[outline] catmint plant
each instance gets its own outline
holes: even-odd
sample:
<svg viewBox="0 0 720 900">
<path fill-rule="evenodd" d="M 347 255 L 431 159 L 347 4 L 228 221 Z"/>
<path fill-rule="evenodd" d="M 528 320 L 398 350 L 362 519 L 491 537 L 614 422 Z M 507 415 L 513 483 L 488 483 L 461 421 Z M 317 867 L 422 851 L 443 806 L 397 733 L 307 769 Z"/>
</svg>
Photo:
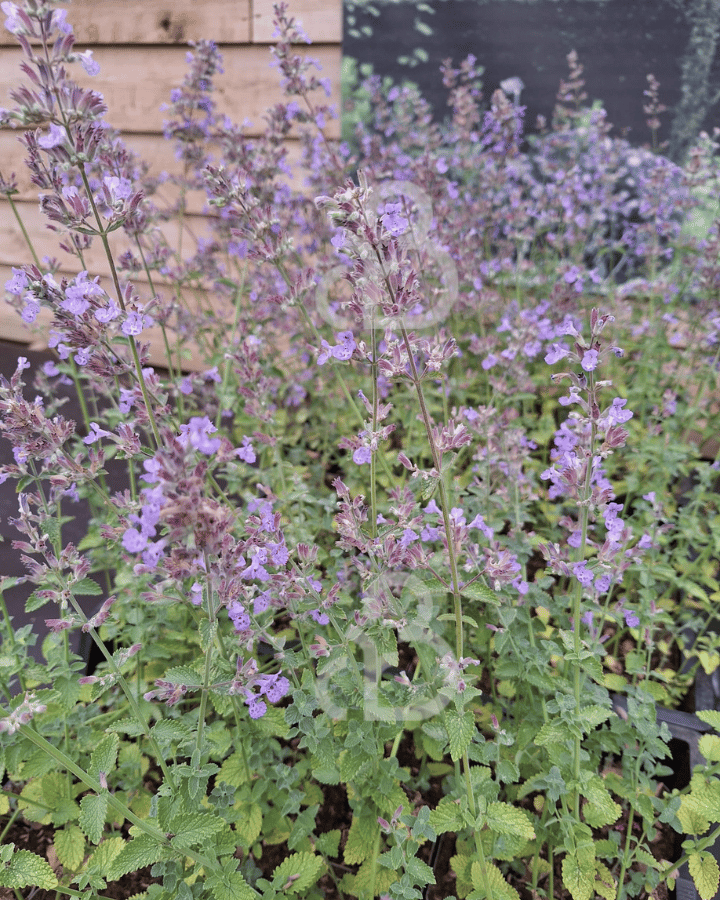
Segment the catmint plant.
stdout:
<svg viewBox="0 0 720 900">
<path fill-rule="evenodd" d="M 2 888 L 74 896 L 144 891 L 147 898 L 490 898 L 653 897 L 688 871 L 703 900 L 715 896 L 720 876 L 710 848 L 719 835 L 717 711 L 697 709 L 705 767 L 671 782 L 671 732 L 656 707 L 689 707 L 691 685 L 720 666 L 714 619 L 716 524 L 718 318 L 716 213 L 705 202 L 717 184 L 717 143 L 705 134 L 683 168 L 614 136 L 604 110 L 586 107 L 581 63 L 574 53 L 553 114 L 533 139 L 524 138 L 524 107 L 501 89 L 485 99 L 476 59 L 442 64 L 450 115 L 438 123 L 416 89 L 366 82 L 372 119 L 357 124 L 351 148 L 328 138 L 330 88 L 316 62 L 298 51 L 308 38 L 284 5 L 277 6 L 274 62 L 283 92 L 257 139 L 217 110 L 214 83 L 223 55 L 210 39 L 189 46 L 186 77 L 168 98 L 164 136 L 176 152 L 176 173 L 154 178 L 106 121 L 104 98 L 74 81 L 77 71 L 98 74 L 91 52 L 76 52 L 69 13 L 48 0 L 0 4 L 24 59 L 1 124 L 20 130 L 32 183 L 66 261 L 39 259 L 15 201 L 17 178 L 3 171 L 0 183 L 28 246 L 5 284 L 5 299 L 31 331 L 42 330 L 53 357 L 34 373 L 24 355 L 0 387 L 0 435 L 9 447 L 0 482 L 16 486 L 12 547 L 26 574 L 0 580 L 0 590 L 20 586 L 41 624 L 18 627 L 3 598 L 0 729 Z M 190 195 L 205 195 L 208 231 L 202 239 L 192 226 Z M 645 104 L 653 139 L 662 107 L 650 77 Z M 79 637 L 93 642 L 101 660 L 91 671 L 79 650 Z M 302 171 L 292 173 L 286 143 L 299 134 Z M 24 844 L 29 821 L 53 849 Z M 705 232 L 687 223 L 701 205 L 710 218 Z M 83 539 L 71 542 L 65 525 L 82 517 Z M 106 270 L 93 271 L 89 247 L 102 248 Z M 77 396 L 77 422 L 62 404 L 67 390 Z"/>
</svg>

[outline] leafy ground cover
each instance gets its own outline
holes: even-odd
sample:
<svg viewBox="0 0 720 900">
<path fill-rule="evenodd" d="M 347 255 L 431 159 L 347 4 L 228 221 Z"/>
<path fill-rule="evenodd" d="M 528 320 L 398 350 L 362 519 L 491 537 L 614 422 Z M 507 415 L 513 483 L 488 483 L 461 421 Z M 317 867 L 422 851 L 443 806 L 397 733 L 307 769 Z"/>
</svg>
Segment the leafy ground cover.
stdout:
<svg viewBox="0 0 720 900">
<path fill-rule="evenodd" d="M 317 99 L 326 86 L 310 58 L 297 53 L 303 32 L 278 6 L 275 58 L 287 99 L 268 112 L 261 141 L 216 112 L 212 82 L 223 61 L 211 41 L 190 48 L 187 79 L 169 97 L 166 134 L 183 166 L 184 176 L 164 179 L 162 193 L 104 119 L 103 98 L 71 80 L 76 66 L 97 72 L 91 53 L 76 53 L 66 12 L 43 0 L 1 4 L 24 55 L 22 78 L 1 121 L 19 130 L 43 212 L 77 262 L 72 274 L 32 254 L 4 285 L 7 299 L 31 328 L 48 315 L 52 358 L 28 385 L 25 358 L 0 386 L 0 428 L 14 455 L 0 475 L 18 486 L 14 549 L 25 564 L 29 611 L 46 610 L 45 629 L 15 625 L 5 607 L 0 667 L 3 786 L 0 885 L 19 898 L 38 888 L 58 896 L 177 898 L 574 898 L 664 897 L 685 862 L 703 900 L 716 895 L 720 873 L 710 849 L 720 833 L 720 711 L 696 710 L 710 730 L 699 739 L 706 763 L 681 784 L 670 765 L 670 733 L 655 707 L 691 708 L 693 676 L 720 663 L 713 619 L 717 594 L 718 303 L 717 142 L 705 134 L 683 165 L 614 137 L 602 109 L 585 107 L 581 65 L 573 53 L 551 120 L 534 140 L 523 141 L 522 110 L 500 91 L 484 99 L 474 59 L 442 70 L 451 112 L 440 126 L 414 91 L 369 81 L 362 90 L 373 120 L 359 123 L 349 144 L 334 145 L 323 131 L 333 111 Z M 212 232 L 201 237 L 188 229 L 188 196 L 204 191 Z M 302 134 L 304 180 L 290 177 L 284 140 L 293 128 Z M 62 536 L 80 498 L 90 505 L 87 530 L 78 542 Z M 70 638 L 80 632 L 94 641 L 102 662 L 90 673 Z M 661 109 L 656 81 L 649 79 L 645 105 L 653 137 Z M 82 409 L 77 422 L 65 416 L 58 386 L 73 386 Z M 148 339 L 156 328 L 167 350 L 164 368 L 150 365 Z M 109 278 L 87 269 L 90 247 L 103 249 Z M 204 362 L 197 372 L 185 366 L 191 343 Z M 120 466 L 127 486 L 111 488 L 107 472 Z M 1 187 L 12 204 L 14 181 L 5 174 Z"/>
</svg>

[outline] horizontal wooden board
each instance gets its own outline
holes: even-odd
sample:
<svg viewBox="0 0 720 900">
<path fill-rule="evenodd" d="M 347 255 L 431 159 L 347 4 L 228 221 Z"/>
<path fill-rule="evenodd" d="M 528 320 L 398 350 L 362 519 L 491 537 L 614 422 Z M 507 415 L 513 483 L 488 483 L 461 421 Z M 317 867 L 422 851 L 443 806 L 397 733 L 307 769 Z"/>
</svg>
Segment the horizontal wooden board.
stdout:
<svg viewBox="0 0 720 900">
<path fill-rule="evenodd" d="M 342 0 L 289 0 L 288 13 L 301 24 L 304 31 L 313 43 L 342 43 L 342 21 L 343 15 Z M 257 42 L 272 43 L 275 39 L 273 21 L 274 17 L 273 8 L 277 0 L 252 0 L 252 41 Z"/>
<path fill-rule="evenodd" d="M 169 102 L 171 90 L 181 84 L 187 71 L 186 50 L 178 47 L 139 47 L 100 47 L 95 52 L 95 58 L 100 65 L 100 74 L 91 79 L 78 64 L 72 75 L 83 85 L 101 93 L 108 107 L 107 121 L 123 132 L 162 132 L 169 114 L 161 108 Z M 263 116 L 267 109 L 283 98 L 277 69 L 271 66 L 272 58 L 266 46 L 223 47 L 224 72 L 216 77 L 214 95 L 219 111 L 238 123 L 249 120 L 248 135 L 259 134 L 263 129 Z M 323 103 L 331 102 L 339 110 L 341 51 L 340 46 L 318 46 L 311 49 L 322 68 L 321 75 L 329 80 L 333 97 L 328 101 L 323 90 L 314 98 Z M 20 67 L 21 53 L 19 49 L 7 47 L 0 50 L 0 105 L 11 106 L 9 91 L 22 82 Z M 327 132 L 330 137 L 339 137 L 339 123 L 336 118 L 328 123 Z"/>
<path fill-rule="evenodd" d="M 15 199 L 24 202 L 36 202 L 39 190 L 30 182 L 30 175 L 25 165 L 26 150 L 17 132 L 10 130 L 0 130 L 0 171 L 6 178 L 15 172 L 19 193 Z M 150 165 L 150 174 L 157 177 L 164 172 L 178 176 L 182 175 L 182 166 L 175 158 L 173 146 L 160 135 L 146 134 L 130 134 L 123 136 L 127 146 Z M 290 183 L 297 188 L 301 187 L 305 175 L 299 168 L 301 148 L 298 141 L 287 141 L 289 163 L 293 173 Z M 170 207 L 177 198 L 178 188 L 171 184 L 167 183 L 160 186 L 155 197 L 158 206 Z M 202 214 L 205 204 L 205 193 L 198 191 L 189 191 L 186 197 L 188 211 L 192 214 Z M 4 205 L 4 201 L 0 200 L 0 218 L 9 214 Z"/>
<path fill-rule="evenodd" d="M 273 41 L 273 0 L 123 0 L 67 0 L 68 21 L 72 26 L 79 45 L 116 44 L 182 44 L 203 39 L 215 40 L 226 44 Z M 302 23 L 305 31 L 314 43 L 340 43 L 342 39 L 342 0 L 290 0 L 288 12 Z M 0 44 L 11 45 L 16 41 L 4 28 L 0 28 Z"/>
</svg>

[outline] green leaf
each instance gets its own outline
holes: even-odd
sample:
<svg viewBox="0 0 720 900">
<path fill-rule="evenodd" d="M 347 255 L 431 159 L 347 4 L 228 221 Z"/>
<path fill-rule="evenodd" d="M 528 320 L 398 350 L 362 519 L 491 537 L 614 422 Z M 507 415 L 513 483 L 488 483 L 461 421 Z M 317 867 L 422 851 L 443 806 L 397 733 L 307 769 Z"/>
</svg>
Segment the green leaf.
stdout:
<svg viewBox="0 0 720 900">
<path fill-rule="evenodd" d="M 710 828 L 710 823 L 705 813 L 699 800 L 691 795 L 686 795 L 681 798 L 681 803 L 677 812 L 677 816 L 682 826 L 684 832 L 688 835 L 699 835 L 704 833 Z"/>
<path fill-rule="evenodd" d="M 305 891 L 317 881 L 324 867 L 322 858 L 311 853 L 303 852 L 293 854 L 274 869 L 272 882 L 274 889 L 289 893 L 297 893 Z"/>
<path fill-rule="evenodd" d="M 706 734 L 701 736 L 698 742 L 698 746 L 700 753 L 704 756 L 708 763 L 716 762 L 720 761 L 720 737 L 716 735 Z"/>
<path fill-rule="evenodd" d="M 27 598 L 25 605 L 25 613 L 31 613 L 43 607 L 50 601 L 50 597 L 39 597 L 35 591 Z"/>
<path fill-rule="evenodd" d="M 499 606 L 501 601 L 498 595 L 488 587 L 477 580 L 466 585 L 461 588 L 461 596 L 469 600 L 482 603 L 489 603 L 495 606 Z"/>
<path fill-rule="evenodd" d="M 566 725 L 561 720 L 554 720 L 543 725 L 534 739 L 534 743 L 541 746 L 551 744 L 561 744 L 567 742 L 570 738 Z"/>
<path fill-rule="evenodd" d="M 100 773 L 108 774 L 114 769 L 117 758 L 119 743 L 119 739 L 117 734 L 112 733 L 104 736 L 92 753 L 91 758 L 91 764 L 89 768 L 90 775 L 95 779 L 99 779 Z"/>
<path fill-rule="evenodd" d="M 62 829 L 56 830 L 54 836 L 54 847 L 59 861 L 66 868 L 72 871 L 77 871 L 84 858 L 85 852 L 85 838 L 80 828 L 76 824 L 71 824 Z"/>
<path fill-rule="evenodd" d="M 249 781 L 250 774 L 243 753 L 237 752 L 230 756 L 223 762 L 217 775 L 217 780 L 228 784 L 235 787 L 239 787 Z"/>
<path fill-rule="evenodd" d="M 127 719 L 122 719 L 108 726 L 106 730 L 108 732 L 122 733 L 131 736 L 138 736 L 144 733 L 144 729 L 141 723 L 140 723 L 135 719 L 125 718 Z"/>
<path fill-rule="evenodd" d="M 717 862 L 712 854 L 706 851 L 692 853 L 688 860 L 689 871 L 702 900 L 712 900 L 716 895 L 720 881 L 720 872 Z"/>
<path fill-rule="evenodd" d="M 605 786 L 600 776 L 594 775 L 584 787 L 583 792 L 587 800 L 583 809 L 584 821 L 593 828 L 600 828 L 614 823 L 621 814 L 621 807 L 613 800 L 611 795 Z"/>
<path fill-rule="evenodd" d="M 518 892 L 506 881 L 498 867 L 492 863 L 488 863 L 483 867 L 477 859 L 472 863 L 471 870 L 472 885 L 477 889 L 470 894 L 468 900 L 474 897 L 492 898 L 492 900 L 520 900 Z M 485 894 L 485 883 L 487 883 L 488 890 Z"/>
<path fill-rule="evenodd" d="M 203 681 L 202 676 L 189 666 L 178 666 L 170 669 L 163 674 L 163 679 L 173 684 L 182 684 L 186 685 L 188 689 L 196 689 L 202 687 Z"/>
<path fill-rule="evenodd" d="M 262 825 L 262 809 L 257 803 L 250 803 L 242 806 L 239 812 L 239 817 L 234 826 L 238 840 L 244 847 L 249 848 L 257 839 L 261 833 Z"/>
<path fill-rule="evenodd" d="M 201 843 L 209 836 L 222 830 L 225 824 L 223 819 L 212 813 L 192 813 L 175 816 L 171 821 L 168 829 L 174 836 L 170 842 L 175 846 L 184 848 L 194 844 Z"/>
<path fill-rule="evenodd" d="M 596 860 L 595 866 L 596 870 L 596 878 L 593 890 L 605 900 L 615 900 L 617 893 L 617 884 L 610 870 L 600 861 Z"/>
<path fill-rule="evenodd" d="M 405 865 L 405 872 L 413 879 L 414 883 L 423 886 L 436 884 L 436 880 L 432 868 L 418 858 L 413 856 L 408 858 Z"/>
<path fill-rule="evenodd" d="M 592 844 L 583 844 L 576 849 L 574 853 L 567 853 L 562 862 L 562 876 L 564 885 L 570 892 L 574 900 L 589 900 L 593 896 L 595 879 L 595 851 Z"/>
<path fill-rule="evenodd" d="M 318 835 L 315 842 L 318 850 L 327 857 L 334 858 L 338 857 L 341 834 L 339 829 L 332 830 Z"/>
<path fill-rule="evenodd" d="M 6 867 L 0 867 L 0 885 L 11 888 L 38 887 L 50 891 L 58 885 L 58 880 L 47 861 L 28 850 L 19 850 L 13 854 Z"/>
<path fill-rule="evenodd" d="M 80 580 L 71 586 L 70 590 L 73 595 L 88 596 L 97 596 L 103 594 L 103 589 L 92 578 L 86 577 Z"/>
<path fill-rule="evenodd" d="M 162 860 L 168 856 L 168 851 L 157 841 L 144 833 L 127 842 L 124 842 L 124 846 L 111 862 L 105 876 L 109 882 L 120 879 L 125 875 Z"/>
<path fill-rule="evenodd" d="M 699 710 L 695 713 L 702 721 L 708 724 L 720 733 L 720 711 L 716 710 Z"/>
<path fill-rule="evenodd" d="M 108 796 L 107 792 L 97 795 L 87 795 L 81 799 L 81 810 L 79 820 L 80 826 L 89 840 L 94 844 L 98 844 L 102 838 L 108 807 Z"/>
<path fill-rule="evenodd" d="M 349 865 L 361 863 L 370 857 L 373 852 L 375 844 L 380 827 L 375 816 L 366 814 L 366 815 L 354 815 L 352 821 L 344 851 L 344 862 Z"/>
<path fill-rule="evenodd" d="M 612 711 L 608 708 L 597 705 L 581 708 L 578 719 L 578 724 L 587 734 L 598 726 L 611 717 Z"/>
<path fill-rule="evenodd" d="M 110 870 L 113 862 L 118 855 L 122 852 L 125 842 L 122 837 L 116 836 L 104 840 L 93 853 L 88 862 L 87 869 L 89 873 L 101 875 L 103 878 L 107 878 L 107 874 Z"/>
<path fill-rule="evenodd" d="M 486 813 L 481 815 L 478 819 L 478 827 L 482 828 L 483 824 L 496 834 L 518 835 L 527 841 L 534 839 L 535 833 L 531 819 L 525 811 L 519 808 L 503 802 L 490 802 L 487 807 Z"/>
<path fill-rule="evenodd" d="M 246 882 L 241 873 L 236 872 L 232 873 L 219 875 L 214 875 L 208 878 L 206 882 L 206 887 L 211 893 L 214 900 L 255 900 L 258 895 Z"/>
<path fill-rule="evenodd" d="M 445 832 L 454 832 L 460 830 L 464 824 L 460 809 L 460 802 L 447 797 L 442 797 L 436 808 L 430 812 L 429 822 L 438 834 Z"/>
<path fill-rule="evenodd" d="M 454 762 L 460 759 L 471 742 L 474 732 L 475 726 L 473 713 L 468 710 L 461 715 L 453 710 L 446 710 L 445 717 L 445 724 L 447 731 L 449 740 L 451 757 Z"/>
</svg>

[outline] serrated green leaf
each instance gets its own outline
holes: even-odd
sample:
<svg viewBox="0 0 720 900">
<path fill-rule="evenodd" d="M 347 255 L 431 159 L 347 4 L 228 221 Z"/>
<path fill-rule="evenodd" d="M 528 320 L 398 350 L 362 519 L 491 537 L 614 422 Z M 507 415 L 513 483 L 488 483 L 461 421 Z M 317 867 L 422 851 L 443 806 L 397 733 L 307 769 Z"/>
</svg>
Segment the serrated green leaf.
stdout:
<svg viewBox="0 0 720 900">
<path fill-rule="evenodd" d="M 70 587 L 72 595 L 85 596 L 97 596 L 102 594 L 103 590 L 100 585 L 91 578 L 87 577 L 81 579 Z"/>
<path fill-rule="evenodd" d="M 34 612 L 41 608 L 51 601 L 49 597 L 39 597 L 35 591 L 27 598 L 25 605 L 25 612 L 28 613 Z"/>
<path fill-rule="evenodd" d="M 680 806 L 677 812 L 677 816 L 682 826 L 684 833 L 690 835 L 699 835 L 704 833 L 710 828 L 710 823 L 702 808 L 700 801 L 696 798 L 690 795 L 686 795 L 681 798 Z"/>
<path fill-rule="evenodd" d="M 530 817 L 524 810 L 503 802 L 496 801 L 488 804 L 486 813 L 479 818 L 477 827 L 481 828 L 485 825 L 496 834 L 518 835 L 527 841 L 534 839 L 535 833 Z"/>
<path fill-rule="evenodd" d="M 124 843 L 120 851 L 112 860 L 105 876 L 109 882 L 118 880 L 128 873 L 136 871 L 144 867 L 167 858 L 168 852 L 158 841 L 154 840 L 148 835 L 142 834 L 129 841 Z"/>
<path fill-rule="evenodd" d="M 716 895 L 720 881 L 720 872 L 717 861 L 712 854 L 706 851 L 692 853 L 688 860 L 689 871 L 698 892 L 702 900 L 712 900 Z"/>
<path fill-rule="evenodd" d="M 373 852 L 376 840 L 380 831 L 380 827 L 375 816 L 371 815 L 354 815 L 352 821 L 344 851 L 344 862 L 349 865 L 361 863 L 370 857 Z"/>
<path fill-rule="evenodd" d="M 461 588 L 461 595 L 468 600 L 484 603 L 489 603 L 495 606 L 499 606 L 501 601 L 496 592 L 478 581 L 475 581 L 466 585 Z"/>
<path fill-rule="evenodd" d="M 234 826 L 238 840 L 243 846 L 248 848 L 256 841 L 260 834 L 262 827 L 262 809 L 257 803 L 251 803 L 242 806 L 239 812 L 239 817 Z"/>
<path fill-rule="evenodd" d="M 704 756 L 708 763 L 716 762 L 720 761 L 720 736 L 709 734 L 704 734 L 699 738 L 698 745 L 700 753 Z"/>
<path fill-rule="evenodd" d="M 214 875 L 208 878 L 205 886 L 212 893 L 213 900 L 255 900 L 257 893 L 247 883 L 239 871 L 227 874 L 219 875 Z"/>
<path fill-rule="evenodd" d="M 469 709 L 461 715 L 452 709 L 447 709 L 445 713 L 445 725 L 448 734 L 451 758 L 454 762 L 460 759 L 471 742 L 475 727 L 473 714 Z"/>
<path fill-rule="evenodd" d="M 541 746 L 556 743 L 563 743 L 569 740 L 568 730 L 563 722 L 556 720 L 544 724 L 540 729 L 534 740 L 534 743 Z"/>
<path fill-rule="evenodd" d="M 339 845 L 341 834 L 340 829 L 334 829 L 316 836 L 315 844 L 320 853 L 330 858 L 337 858 L 339 851 Z"/>
<path fill-rule="evenodd" d="M 189 666 L 177 666 L 166 671 L 163 676 L 163 680 L 167 681 L 173 684 L 184 684 L 189 689 L 196 689 L 202 687 L 203 681 L 202 676 Z"/>
<path fill-rule="evenodd" d="M 492 900 L 520 900 L 519 894 L 505 879 L 498 867 L 492 863 L 488 863 L 483 867 L 477 859 L 471 865 L 472 886 L 478 890 L 470 894 L 468 900 L 474 895 L 492 898 Z M 487 883 L 487 894 L 485 894 L 485 887 Z"/>
<path fill-rule="evenodd" d="M 114 769 L 117 758 L 119 743 L 119 739 L 116 733 L 105 734 L 91 754 L 91 764 L 89 768 L 89 772 L 93 778 L 99 779 L 100 773 L 108 774 Z"/>
<path fill-rule="evenodd" d="M 141 723 L 140 723 L 135 719 L 126 718 L 113 723 L 106 728 L 106 732 L 117 733 L 122 733 L 131 736 L 138 736 L 144 733 L 144 729 Z"/>
<path fill-rule="evenodd" d="M 570 892 L 574 900 L 590 900 L 594 892 L 595 874 L 595 851 L 592 844 L 583 844 L 572 853 L 567 853 L 562 862 L 562 876 L 564 885 Z"/>
<path fill-rule="evenodd" d="M 72 871 L 77 871 L 84 858 L 85 852 L 85 838 L 80 828 L 74 824 L 69 824 L 65 828 L 56 830 L 54 836 L 54 847 L 59 861 L 66 868 Z"/>
<path fill-rule="evenodd" d="M 225 822 L 217 815 L 209 813 L 192 813 L 175 816 L 171 821 L 168 829 L 174 836 L 170 842 L 175 846 L 184 848 L 194 844 L 200 843 L 210 835 L 217 833 L 223 829 Z"/>
<path fill-rule="evenodd" d="M 596 875 L 594 887 L 595 892 L 601 896 L 605 900 L 615 900 L 617 893 L 617 884 L 610 870 L 597 859 L 595 864 L 596 870 Z"/>
<path fill-rule="evenodd" d="M 223 762 L 217 775 L 217 780 L 228 784 L 235 787 L 239 787 L 250 780 L 250 775 L 245 758 L 242 753 L 236 752 L 230 756 Z"/>
<path fill-rule="evenodd" d="M 284 709 L 277 707 L 270 707 L 262 717 L 256 720 L 251 721 L 252 728 L 263 736 L 286 738 L 289 732 L 289 726 L 284 716 Z"/>
<path fill-rule="evenodd" d="M 93 844 L 99 844 L 103 833 L 108 807 L 108 796 L 106 792 L 98 795 L 93 794 L 83 797 L 80 804 L 81 810 L 79 820 L 80 826 L 87 837 Z"/>
<path fill-rule="evenodd" d="M 581 708 L 578 719 L 578 724 L 586 733 L 591 731 L 611 717 L 612 711 L 608 708 L 597 705 L 593 705 L 587 707 Z"/>
<path fill-rule="evenodd" d="M 708 724 L 717 731 L 720 732 L 720 710 L 699 710 L 695 713 L 702 721 Z"/>
<path fill-rule="evenodd" d="M 324 867 L 324 863 L 321 857 L 309 852 L 302 852 L 293 854 L 276 867 L 273 873 L 272 884 L 275 889 L 289 893 L 298 893 L 306 890 L 317 881 Z"/>
<path fill-rule="evenodd" d="M 217 633 L 217 624 L 216 620 L 212 620 L 205 618 L 200 621 L 198 628 L 200 639 L 201 648 L 205 654 L 214 643 Z"/>
<path fill-rule="evenodd" d="M 359 774 L 367 772 L 372 765 L 372 761 L 365 754 L 361 753 L 357 754 L 348 750 L 343 750 L 340 754 L 338 760 L 338 766 L 340 773 L 341 781 L 345 783 L 352 782 Z"/>
<path fill-rule="evenodd" d="M 87 871 L 94 874 L 98 874 L 105 878 L 107 873 L 111 868 L 113 862 L 123 849 L 125 842 L 122 837 L 117 836 L 103 840 L 94 852 L 88 861 L 87 866 Z"/>
<path fill-rule="evenodd" d="M 47 861 L 28 850 L 19 850 L 14 853 L 6 867 L 0 867 L 0 885 L 11 888 L 38 887 L 50 891 L 58 885 L 58 880 Z"/>
<path fill-rule="evenodd" d="M 586 823 L 594 828 L 600 828 L 614 823 L 621 814 L 621 807 L 615 802 L 599 776 L 593 776 L 584 788 L 584 794 L 588 801 L 583 808 L 583 814 Z"/>
<path fill-rule="evenodd" d="M 430 812 L 429 822 L 438 834 L 449 831 L 452 832 L 460 830 L 464 824 L 459 802 L 447 797 L 443 797 L 436 808 Z"/>
<path fill-rule="evenodd" d="M 407 859 L 405 866 L 406 873 L 413 879 L 414 883 L 423 886 L 431 884 L 436 884 L 436 880 L 432 868 L 418 858 L 413 856 Z"/>
</svg>

